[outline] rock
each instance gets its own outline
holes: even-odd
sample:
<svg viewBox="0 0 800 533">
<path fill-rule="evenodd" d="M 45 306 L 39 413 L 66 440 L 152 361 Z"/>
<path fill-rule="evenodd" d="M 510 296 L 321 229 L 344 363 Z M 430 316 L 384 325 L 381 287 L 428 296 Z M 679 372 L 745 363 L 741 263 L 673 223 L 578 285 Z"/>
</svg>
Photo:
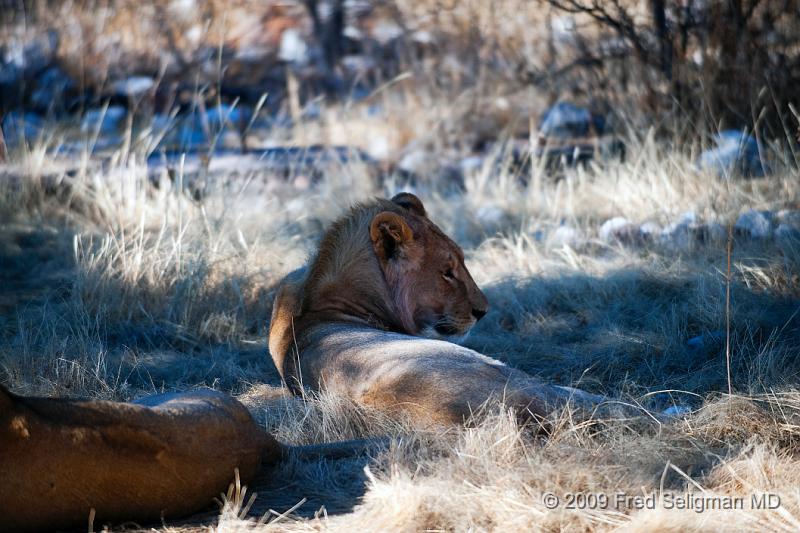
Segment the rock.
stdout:
<svg viewBox="0 0 800 533">
<path fill-rule="evenodd" d="M 253 110 L 246 106 L 238 105 L 236 107 L 226 104 L 221 105 L 208 108 L 205 114 L 205 118 L 211 126 L 219 127 L 223 125 L 233 125 L 237 126 L 243 122 L 246 125 L 252 115 Z"/>
<path fill-rule="evenodd" d="M 567 245 L 571 246 L 577 244 L 581 239 L 581 233 L 576 229 L 567 225 L 561 225 L 549 236 L 549 244 L 552 246 L 562 246 Z"/>
<path fill-rule="evenodd" d="M 155 80 L 149 77 L 143 76 L 135 76 L 115 82 L 112 86 L 112 92 L 118 96 L 131 98 L 139 96 L 149 91 L 155 87 Z"/>
<path fill-rule="evenodd" d="M 661 234 L 661 243 L 671 248 L 679 250 L 687 250 L 693 246 L 717 242 L 725 238 L 726 233 L 724 228 L 719 224 L 715 223 L 705 224 L 692 224 L 684 222 L 679 224 L 671 224 L 664 229 Z"/>
<path fill-rule="evenodd" d="M 148 158 L 148 175 L 151 182 L 158 186 L 165 182 L 175 182 L 183 160 L 182 184 L 188 192 L 198 200 L 204 198 L 210 189 L 217 187 L 241 187 L 245 184 L 252 182 L 250 191 L 267 189 L 282 184 L 289 184 L 295 188 L 306 189 L 315 185 L 331 170 L 340 168 L 345 164 L 356 162 L 366 165 L 370 172 L 377 174 L 377 164 L 365 152 L 353 147 L 312 145 L 305 147 L 277 147 L 245 153 L 220 150 L 208 158 L 204 151 L 187 153 L 183 152 L 155 153 Z"/>
<path fill-rule="evenodd" d="M 18 146 L 22 144 L 34 142 L 40 135 L 44 127 L 44 121 L 41 116 L 30 112 L 23 113 L 18 111 L 11 111 L 3 118 L 2 127 L 6 145 L 10 147 Z"/>
<path fill-rule="evenodd" d="M 36 77 L 34 81 L 35 89 L 30 93 L 29 102 L 32 107 L 45 113 L 52 109 L 57 108 L 57 106 L 64 107 L 65 95 L 74 90 L 75 85 L 71 78 L 58 66 L 54 66 L 46 69 Z"/>
<path fill-rule="evenodd" d="M 772 226 L 771 222 L 772 214 L 767 211 L 759 211 L 751 209 L 741 214 L 737 220 L 733 230 L 738 234 L 749 237 L 762 239 L 771 236 L 772 232 Z"/>
<path fill-rule="evenodd" d="M 681 224 L 693 224 L 697 223 L 698 217 L 694 211 L 686 211 L 679 216 L 678 223 Z"/>
<path fill-rule="evenodd" d="M 418 191 L 422 194 L 427 194 L 426 189 L 432 186 L 444 190 L 464 190 L 464 177 L 460 167 L 443 160 L 440 156 L 428 150 L 411 146 L 406 148 L 405 152 L 400 158 L 395 167 L 395 174 L 399 182 L 416 188 L 421 187 Z"/>
<path fill-rule="evenodd" d="M 614 136 L 605 134 L 606 126 L 605 119 L 571 103 L 561 102 L 547 109 L 541 117 L 538 135 L 533 151 L 536 156 L 545 159 L 545 167 L 550 171 L 556 170 L 563 164 L 570 166 L 587 163 L 592 159 L 602 157 L 611 158 L 616 157 L 623 158 L 625 153 L 625 145 Z M 526 151 L 530 153 L 530 148 Z"/>
<path fill-rule="evenodd" d="M 122 123 L 127 114 L 126 108 L 119 106 L 110 106 L 106 108 L 91 109 L 87 112 L 81 122 L 81 131 L 88 132 L 98 132 L 105 135 L 118 132 L 121 128 Z"/>
<path fill-rule="evenodd" d="M 728 177 L 734 175 L 740 175 L 746 177 L 757 177 L 762 176 L 766 173 L 767 169 L 761 158 L 757 141 L 751 136 L 740 130 L 723 130 L 713 137 L 716 147 L 705 151 L 701 154 L 697 162 L 697 166 L 702 169 L 714 172 L 719 177 Z"/>
<path fill-rule="evenodd" d="M 601 135 L 605 128 L 604 120 L 600 117 L 594 115 L 588 110 L 566 102 L 559 102 L 547 109 L 541 116 L 539 130 L 540 135 L 549 138 L 563 138 L 586 137 L 593 135 Z"/>
<path fill-rule="evenodd" d="M 689 223 L 673 223 L 668 225 L 661 231 L 660 238 L 661 244 L 669 248 L 680 250 L 685 250 L 689 248 L 691 241 L 689 234 Z"/>
<path fill-rule="evenodd" d="M 5 61 L 10 64 L 22 70 L 26 78 L 34 76 L 52 64 L 59 46 L 59 38 L 58 33 L 54 30 L 49 30 L 44 34 L 38 36 L 28 43 L 23 45 L 12 43 L 7 49 L 5 55 Z"/>
<path fill-rule="evenodd" d="M 777 212 L 775 218 L 777 223 L 786 225 L 800 230 L 800 210 L 784 209 Z"/>
<path fill-rule="evenodd" d="M 710 222 L 705 224 L 703 229 L 703 233 L 706 237 L 706 242 L 721 242 L 727 238 L 727 229 L 721 224 L 717 222 Z"/>
<path fill-rule="evenodd" d="M 689 211 L 682 214 L 677 221 L 666 226 L 660 233 L 659 238 L 662 245 L 679 250 L 686 250 L 695 245 L 716 242 L 725 238 L 727 234 L 725 228 L 718 223 L 714 222 L 705 223 L 697 222 L 698 218 L 693 211 Z"/>
<path fill-rule="evenodd" d="M 181 151 L 194 151 L 204 148 L 208 148 L 212 141 L 216 140 L 216 149 L 235 148 L 241 148 L 241 139 L 240 130 L 248 125 L 252 117 L 253 110 L 246 106 L 231 106 L 227 104 L 221 104 L 207 109 L 203 114 L 198 109 L 192 113 L 171 118 L 164 115 L 155 115 L 153 122 L 153 127 L 155 132 L 166 132 L 159 144 L 159 150 L 168 152 Z"/>
<path fill-rule="evenodd" d="M 636 244 L 642 241 L 641 233 L 639 227 L 623 217 L 615 217 L 604 222 L 600 228 L 599 233 L 600 239 L 607 243 L 619 242 L 625 244 Z"/>
<path fill-rule="evenodd" d="M 309 57 L 309 52 L 307 43 L 305 42 L 300 33 L 296 28 L 289 28 L 284 30 L 281 36 L 278 58 L 283 61 L 300 65 L 307 64 Z"/>
<path fill-rule="evenodd" d="M 661 234 L 662 230 L 661 226 L 654 222 L 649 221 L 644 223 L 640 226 L 639 230 L 643 237 L 647 240 L 655 240 L 657 236 Z"/>
<path fill-rule="evenodd" d="M 59 44 L 58 33 L 52 29 L 28 42 L 8 38 L 0 48 L 0 113 L 27 103 L 28 97 L 38 88 L 42 90 L 36 97 L 38 111 L 47 111 L 58 100 L 47 100 L 44 90 L 46 86 L 38 84 L 38 79 L 44 71 L 54 64 L 56 52 Z"/>
<path fill-rule="evenodd" d="M 381 18 L 371 28 L 370 36 L 380 44 L 385 45 L 394 41 L 402 36 L 404 32 L 402 28 L 396 23 L 390 20 Z"/>
<path fill-rule="evenodd" d="M 800 229 L 794 226 L 784 223 L 780 223 L 774 231 L 774 236 L 776 240 L 785 242 L 788 241 L 800 241 Z"/>
<path fill-rule="evenodd" d="M 668 408 L 667 408 L 662 411 L 662 415 L 669 417 L 680 417 L 691 413 L 691 408 L 687 406 L 679 405 L 674 405 Z"/>
</svg>

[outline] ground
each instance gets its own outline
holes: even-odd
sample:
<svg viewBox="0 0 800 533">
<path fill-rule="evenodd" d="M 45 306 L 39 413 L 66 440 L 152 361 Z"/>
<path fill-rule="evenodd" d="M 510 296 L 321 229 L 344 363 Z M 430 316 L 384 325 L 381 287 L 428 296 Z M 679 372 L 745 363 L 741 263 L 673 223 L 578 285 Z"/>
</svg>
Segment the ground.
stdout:
<svg viewBox="0 0 800 533">
<path fill-rule="evenodd" d="M 63 175 L 62 188 L 43 187 L 41 177 L 50 172 L 34 150 L 12 152 L 12 163 L 3 168 L 18 179 L 3 181 L 0 233 L 0 374 L 14 391 L 32 394 L 128 400 L 159 391 L 211 387 L 236 395 L 281 441 L 297 444 L 386 435 L 394 438 L 391 448 L 348 460 L 291 461 L 263 474 L 241 495 L 232 494 L 220 513 L 216 510 L 163 526 L 167 530 L 348 530 L 493 529 L 678 531 L 690 526 L 700 530 L 793 530 L 798 526 L 800 463 L 795 456 L 800 408 L 797 380 L 799 242 L 794 236 L 756 238 L 740 229 L 732 233 L 730 335 L 726 335 L 727 232 L 702 238 L 646 237 L 628 230 L 600 237 L 602 221 L 622 215 L 637 227 L 648 221 L 664 226 L 694 212 L 694 228 L 716 221 L 725 229 L 751 207 L 788 217 L 800 199 L 796 170 L 762 179 L 721 178 L 699 171 L 679 153 L 660 153 L 645 139 L 626 161 L 606 161 L 592 168 L 571 169 L 559 177 L 535 176 L 525 184 L 503 166 L 484 165 L 466 176 L 465 191 L 419 190 L 430 216 L 464 248 L 468 267 L 488 296 L 491 308 L 465 345 L 555 383 L 577 386 L 660 411 L 675 405 L 692 412 L 668 422 L 622 420 L 591 424 L 574 422 L 569 412 L 555 413 L 556 430 L 547 440 L 534 436 L 495 405 L 470 429 L 421 430 L 411 421 L 394 421 L 331 397 L 293 399 L 284 392 L 266 349 L 269 312 L 277 281 L 306 260 L 325 227 L 356 200 L 397 192 L 397 184 L 378 182 L 358 164 L 343 164 L 310 187 L 279 186 L 270 193 L 248 193 L 255 180 L 232 178 L 211 187 L 201 199 L 168 183 L 152 186 L 138 156 Z M 636 509 L 630 498 L 659 491 L 746 498 L 743 510 Z M 604 508 L 566 509 L 569 493 L 604 495 Z M 751 510 L 751 494 L 779 494 L 781 506 L 773 510 Z M 729 345 L 732 396 L 728 396 L 726 340 Z M 561 499 L 555 510 L 546 508 L 545 492 Z"/>
</svg>

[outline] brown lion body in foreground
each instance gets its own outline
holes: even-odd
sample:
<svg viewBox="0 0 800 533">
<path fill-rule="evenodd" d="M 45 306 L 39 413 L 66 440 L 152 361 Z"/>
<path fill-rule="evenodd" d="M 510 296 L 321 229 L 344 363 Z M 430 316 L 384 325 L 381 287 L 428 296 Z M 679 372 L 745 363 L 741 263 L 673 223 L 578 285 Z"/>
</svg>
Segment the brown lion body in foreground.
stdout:
<svg viewBox="0 0 800 533">
<path fill-rule="evenodd" d="M 543 419 L 549 412 L 571 399 L 586 408 L 601 398 L 572 389 L 547 385 L 527 374 L 467 348 L 443 340 L 463 337 L 488 310 L 487 300 L 465 268 L 462 250 L 428 218 L 420 199 L 403 192 L 393 198 L 356 206 L 328 230 L 309 266 L 288 275 L 275 298 L 269 336 L 269 350 L 277 368 L 289 388 L 298 395 L 304 389 L 333 391 L 358 403 L 387 411 L 408 413 L 422 423 L 462 423 L 491 398 L 501 398 L 524 418 Z"/>
<path fill-rule="evenodd" d="M 0 387 L 0 531 L 37 531 L 87 527 L 93 509 L 95 525 L 132 520 L 142 523 L 189 514 L 205 507 L 231 484 L 237 468 L 244 483 L 253 478 L 261 463 L 275 461 L 282 453 L 281 446 L 253 420 L 246 408 L 236 400 L 222 393 L 209 390 L 152 396 L 136 403 L 20 397 Z"/>
<path fill-rule="evenodd" d="M 263 430 L 239 401 L 221 392 L 210 390 L 170 393 L 145 397 L 133 403 L 25 397 L 13 394 L 0 385 L 0 531 L 41 531 L 76 529 L 131 521 L 142 524 L 189 515 L 209 506 L 234 480 L 238 470 L 240 483 L 247 484 L 255 477 L 261 465 L 269 465 L 290 456 L 309 459 L 346 457 L 388 444 L 384 439 L 366 439 L 302 446 L 284 445 Z"/>
</svg>

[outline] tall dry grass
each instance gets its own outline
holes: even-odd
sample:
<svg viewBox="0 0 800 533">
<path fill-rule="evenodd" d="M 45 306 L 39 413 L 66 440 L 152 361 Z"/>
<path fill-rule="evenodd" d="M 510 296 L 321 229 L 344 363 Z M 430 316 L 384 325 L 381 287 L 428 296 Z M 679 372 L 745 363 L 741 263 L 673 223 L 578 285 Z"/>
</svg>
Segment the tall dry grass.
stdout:
<svg viewBox="0 0 800 533">
<path fill-rule="evenodd" d="M 1 214 L 5 304 L 0 330 L 0 365 L 4 382 L 21 392 L 128 400 L 153 391 L 209 386 L 236 393 L 266 427 L 284 441 L 301 444 L 380 435 L 392 436 L 395 444 L 384 453 L 342 461 L 290 460 L 223 505 L 217 530 L 493 530 L 497 529 L 677 531 L 687 528 L 790 531 L 798 519 L 796 447 L 797 437 L 797 310 L 798 242 L 737 239 L 732 296 L 734 398 L 726 397 L 724 354 L 716 340 L 698 350 L 686 345 L 690 338 L 723 329 L 725 243 L 715 240 L 682 248 L 659 244 L 627 245 L 600 240 L 598 226 L 608 217 L 622 215 L 635 222 L 670 223 L 691 209 L 700 220 L 729 224 L 745 208 L 777 210 L 798 205 L 797 175 L 790 167 L 764 181 L 722 180 L 697 172 L 688 157 L 665 149 L 649 136 L 643 136 L 631 158 L 568 171 L 560 181 L 532 174 L 531 187 L 521 187 L 516 171 L 501 161 L 487 163 L 468 175 L 463 195 L 429 188 L 422 197 L 431 216 L 466 249 L 468 267 L 489 296 L 492 308 L 467 342 L 469 346 L 552 381 L 606 393 L 658 409 L 676 403 L 698 409 L 686 419 L 654 426 L 630 420 L 580 425 L 567 413 L 554 413 L 556 430 L 548 440 L 536 439 L 496 408 L 475 427 L 438 433 L 418 429 L 412 421 L 392 420 L 327 396 L 301 401 L 284 396 L 266 350 L 267 321 L 275 285 L 283 274 L 302 264 L 326 225 L 356 201 L 394 192 L 368 181 L 358 165 L 342 167 L 309 192 L 283 188 L 270 195 L 249 192 L 258 183 L 232 177 L 199 202 L 176 187 L 152 188 L 137 148 L 108 168 L 94 167 L 89 156 L 68 176 L 69 192 L 53 198 L 35 177 L 59 170 L 42 145 L 11 154 L 23 187 L 3 185 Z M 742 496 L 765 491 L 781 494 L 781 508 L 770 511 L 635 510 L 626 506 L 591 510 L 545 509 L 541 494 L 549 491 L 563 498 L 570 492 L 639 495 L 660 492 Z M 575 241 L 554 242 L 551 232 L 566 223 L 577 231 Z M 324 120 L 360 124 L 361 116 L 353 109 Z M 172 526 L 180 531 L 200 526 Z"/>
</svg>

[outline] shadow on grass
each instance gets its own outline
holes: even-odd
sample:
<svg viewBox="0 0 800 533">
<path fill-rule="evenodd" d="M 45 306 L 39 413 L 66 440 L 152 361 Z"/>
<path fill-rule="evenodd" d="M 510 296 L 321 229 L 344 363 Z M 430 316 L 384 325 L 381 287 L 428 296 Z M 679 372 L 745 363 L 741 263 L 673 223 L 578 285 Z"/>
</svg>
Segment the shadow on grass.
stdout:
<svg viewBox="0 0 800 533">
<path fill-rule="evenodd" d="M 721 275 L 701 272 L 659 276 L 637 269 L 623 269 L 601 277 L 573 274 L 555 278 L 508 280 L 485 289 L 493 308 L 466 343 L 471 347 L 550 381 L 571 384 L 610 394 L 620 393 L 620 388 L 632 385 L 641 392 L 663 389 L 678 389 L 700 394 L 727 389 L 725 354 L 725 287 Z M 731 346 L 733 388 L 750 393 L 789 383 L 797 384 L 800 368 L 797 347 L 800 343 L 800 298 L 752 290 L 742 283 L 734 283 L 732 287 Z"/>
<path fill-rule="evenodd" d="M 277 385 L 281 383 L 266 348 L 266 336 L 274 286 L 258 287 L 247 300 L 235 292 L 254 280 L 233 276 L 216 283 L 204 284 L 200 303 L 190 316 L 178 290 L 170 286 L 171 294 L 154 294 L 152 288 L 131 286 L 121 279 L 109 277 L 103 280 L 101 290 L 86 295 L 81 286 L 81 279 L 98 273 L 83 272 L 75 262 L 74 233 L 67 225 L 59 227 L 54 222 L 0 221 L 0 379 L 19 392 L 33 394 L 79 396 L 125 400 L 150 392 L 205 386 L 240 393 L 241 382 L 256 381 Z M 147 307 L 153 299 L 164 300 L 168 306 L 154 312 Z M 211 321 L 230 320 L 220 326 Z"/>
</svg>

